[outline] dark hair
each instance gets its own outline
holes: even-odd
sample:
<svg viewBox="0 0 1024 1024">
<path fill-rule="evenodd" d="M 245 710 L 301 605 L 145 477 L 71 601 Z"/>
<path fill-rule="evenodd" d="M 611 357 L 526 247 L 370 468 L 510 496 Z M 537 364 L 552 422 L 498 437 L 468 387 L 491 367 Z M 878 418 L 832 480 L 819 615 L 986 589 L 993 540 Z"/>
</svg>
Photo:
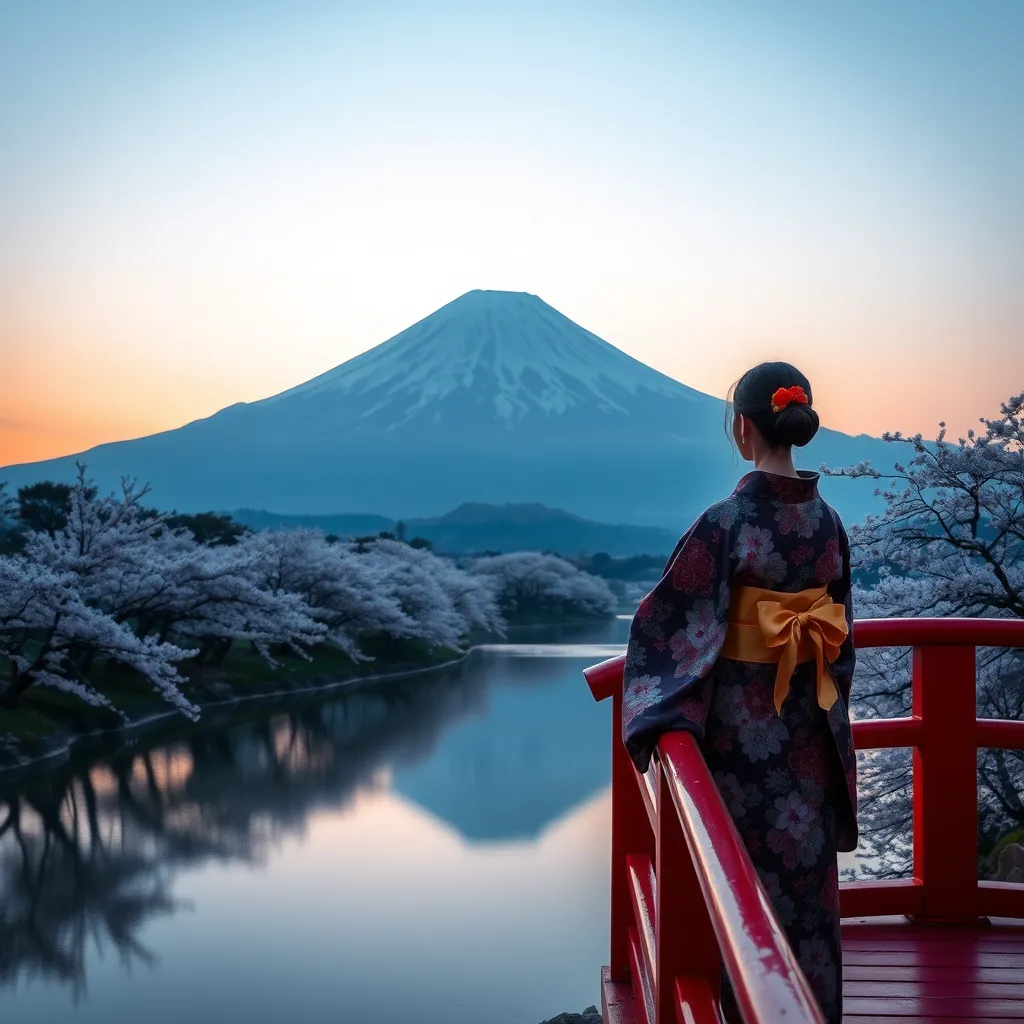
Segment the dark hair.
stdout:
<svg viewBox="0 0 1024 1024">
<path fill-rule="evenodd" d="M 760 431 L 770 448 L 795 445 L 801 447 L 809 443 L 819 428 L 819 418 L 812 406 L 812 391 L 808 379 L 790 364 L 783 362 L 764 362 L 747 371 L 730 389 L 727 399 L 727 431 L 731 437 L 733 417 L 737 414 L 746 415 Z M 776 413 L 772 411 L 772 397 L 777 389 L 801 386 L 807 397 L 807 404 L 792 402 Z"/>
</svg>

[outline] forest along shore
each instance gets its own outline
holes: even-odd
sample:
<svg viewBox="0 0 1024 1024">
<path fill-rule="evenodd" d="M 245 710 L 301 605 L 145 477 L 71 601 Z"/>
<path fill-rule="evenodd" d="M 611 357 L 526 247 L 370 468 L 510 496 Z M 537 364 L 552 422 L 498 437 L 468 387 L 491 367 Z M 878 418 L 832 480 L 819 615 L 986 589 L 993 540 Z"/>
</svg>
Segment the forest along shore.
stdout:
<svg viewBox="0 0 1024 1024">
<path fill-rule="evenodd" d="M 390 637 L 362 638 L 364 653 L 374 652 L 372 661 L 353 661 L 341 652 L 324 644 L 313 650 L 309 661 L 284 653 L 272 669 L 252 649 L 234 648 L 219 666 L 198 666 L 183 685 L 187 695 L 203 712 L 200 724 L 206 723 L 210 714 L 216 714 L 218 725 L 229 725 L 236 710 L 264 705 L 285 704 L 295 699 L 336 690 L 367 687 L 407 678 L 432 678 L 463 663 L 475 650 L 495 643 L 528 641 L 537 628 L 567 628 L 595 622 L 594 616 L 543 623 L 527 622 L 510 624 L 504 637 L 479 630 L 472 633 L 464 650 L 432 646 L 424 642 Z M 103 689 L 115 697 L 119 707 L 132 709 L 125 719 L 103 707 L 87 705 L 54 690 L 38 688 L 27 693 L 16 709 L 0 709 L 0 778 L 8 779 L 50 771 L 67 761 L 77 747 L 108 743 L 112 740 L 188 723 L 157 694 L 144 691 L 116 665 Z"/>
<path fill-rule="evenodd" d="M 100 497 L 81 464 L 75 485 L 47 481 L 7 494 L 0 482 L 0 769 L 59 759 L 79 740 L 163 721 L 169 712 L 197 722 L 204 709 L 437 668 L 462 658 L 475 642 L 504 637 L 510 625 L 612 618 L 619 603 L 605 580 L 556 555 L 527 551 L 452 558 L 434 553 L 428 541 L 389 534 L 345 539 L 311 529 L 254 532 L 224 515 L 161 513 L 142 504 L 148 490 L 124 480 L 121 494 Z"/>
</svg>

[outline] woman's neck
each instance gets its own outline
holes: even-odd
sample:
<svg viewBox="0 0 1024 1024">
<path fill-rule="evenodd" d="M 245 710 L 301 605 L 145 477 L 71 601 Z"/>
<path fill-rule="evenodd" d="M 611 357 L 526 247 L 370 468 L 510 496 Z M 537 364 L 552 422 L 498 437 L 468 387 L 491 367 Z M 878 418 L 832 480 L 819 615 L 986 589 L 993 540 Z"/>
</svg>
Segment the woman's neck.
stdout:
<svg viewBox="0 0 1024 1024">
<path fill-rule="evenodd" d="M 776 475 L 792 477 L 798 477 L 792 458 L 791 449 L 787 448 L 782 450 L 769 451 L 754 459 L 754 469 Z"/>
</svg>

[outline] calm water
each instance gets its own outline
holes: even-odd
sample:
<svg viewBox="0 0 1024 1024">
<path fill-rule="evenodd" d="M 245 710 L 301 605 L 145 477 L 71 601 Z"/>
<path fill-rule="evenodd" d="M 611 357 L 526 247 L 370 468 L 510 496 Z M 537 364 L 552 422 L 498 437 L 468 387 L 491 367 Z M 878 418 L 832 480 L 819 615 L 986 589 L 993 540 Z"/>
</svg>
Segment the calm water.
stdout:
<svg viewBox="0 0 1024 1024">
<path fill-rule="evenodd" d="M 527 643 L 482 650 L 444 677 L 396 682 L 329 700 L 313 700 L 154 740 L 75 764 L 0 797 L 0 1020 L 14 1024 L 95 1024 L 244 1021 L 248 1024 L 439 1022 L 446 1024 L 527 1024 L 598 1001 L 599 966 L 607 960 L 610 709 L 590 699 L 579 670 L 622 649 L 628 620 L 591 627 L 531 632 Z"/>
</svg>

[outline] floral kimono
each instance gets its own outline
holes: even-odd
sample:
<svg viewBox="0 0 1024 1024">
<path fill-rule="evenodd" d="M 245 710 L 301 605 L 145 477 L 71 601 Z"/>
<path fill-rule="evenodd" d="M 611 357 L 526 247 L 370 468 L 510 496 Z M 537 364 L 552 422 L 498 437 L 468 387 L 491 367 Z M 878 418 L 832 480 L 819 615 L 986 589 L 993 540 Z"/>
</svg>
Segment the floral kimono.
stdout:
<svg viewBox="0 0 1024 1024">
<path fill-rule="evenodd" d="M 841 1022 L 841 958 L 837 853 L 857 847 L 855 755 L 848 711 L 854 662 L 849 545 L 838 515 L 819 497 L 816 473 L 800 472 L 798 479 L 755 471 L 743 477 L 731 496 L 708 509 L 680 540 L 657 587 L 641 602 L 631 625 L 624 680 L 623 739 L 638 770 L 646 771 L 660 735 L 682 729 L 693 733 L 797 957 L 829 1021 Z M 786 594 L 819 589 L 834 602 L 844 638 L 825 669 L 803 660 L 792 671 L 785 699 L 776 697 L 777 665 L 726 659 L 731 607 L 739 589 L 748 586 Z M 827 713 L 818 695 L 820 671 L 834 697 Z M 727 980 L 723 978 L 723 1007 L 735 1006 Z"/>
</svg>

